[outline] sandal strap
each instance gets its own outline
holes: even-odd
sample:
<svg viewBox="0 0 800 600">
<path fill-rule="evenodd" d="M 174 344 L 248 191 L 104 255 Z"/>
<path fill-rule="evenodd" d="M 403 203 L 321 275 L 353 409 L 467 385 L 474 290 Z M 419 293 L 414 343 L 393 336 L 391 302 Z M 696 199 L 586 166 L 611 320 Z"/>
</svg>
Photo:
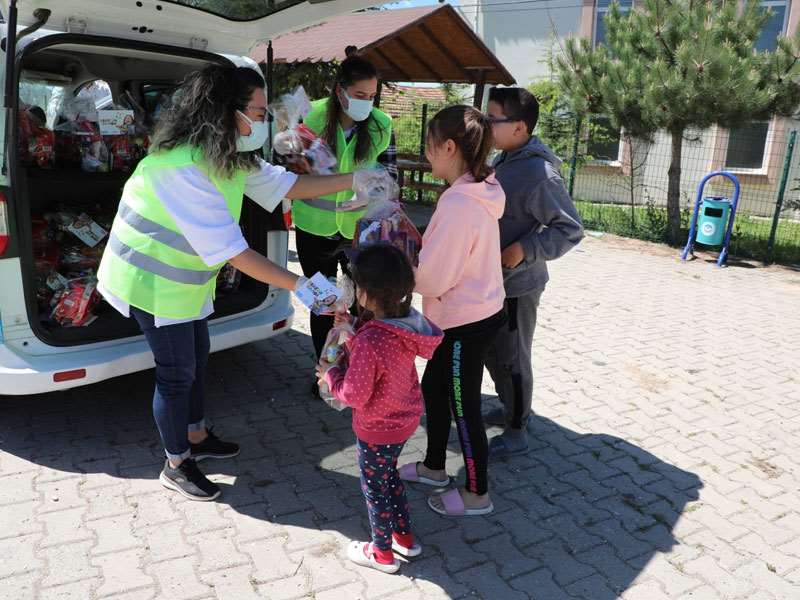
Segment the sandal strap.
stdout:
<svg viewBox="0 0 800 600">
<path fill-rule="evenodd" d="M 466 509 L 460 493 L 458 489 L 453 489 L 439 495 L 445 510 L 449 515 L 458 516 L 464 516 L 466 512 Z"/>
</svg>

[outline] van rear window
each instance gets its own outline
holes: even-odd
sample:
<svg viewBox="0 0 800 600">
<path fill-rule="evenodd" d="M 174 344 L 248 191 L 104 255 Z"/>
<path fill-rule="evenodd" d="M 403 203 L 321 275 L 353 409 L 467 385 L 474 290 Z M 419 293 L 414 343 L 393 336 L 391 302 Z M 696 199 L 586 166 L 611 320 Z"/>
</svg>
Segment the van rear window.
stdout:
<svg viewBox="0 0 800 600">
<path fill-rule="evenodd" d="M 243 21 L 260 19 L 281 9 L 283 4 L 289 6 L 298 3 L 292 0 L 171 0 L 166 0 L 166 2 L 190 7 L 232 20 Z"/>
</svg>

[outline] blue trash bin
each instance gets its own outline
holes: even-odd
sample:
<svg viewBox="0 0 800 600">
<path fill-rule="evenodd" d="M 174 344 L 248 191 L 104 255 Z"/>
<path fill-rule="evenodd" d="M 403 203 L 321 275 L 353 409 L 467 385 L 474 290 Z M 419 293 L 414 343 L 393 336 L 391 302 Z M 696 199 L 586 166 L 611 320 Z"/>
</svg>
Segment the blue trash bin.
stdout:
<svg viewBox="0 0 800 600">
<path fill-rule="evenodd" d="M 704 198 L 701 206 L 696 235 L 696 242 L 710 246 L 718 246 L 723 244 L 727 223 L 731 208 L 731 203 L 727 198 L 717 197 L 711 197 L 709 198 Z"/>
</svg>

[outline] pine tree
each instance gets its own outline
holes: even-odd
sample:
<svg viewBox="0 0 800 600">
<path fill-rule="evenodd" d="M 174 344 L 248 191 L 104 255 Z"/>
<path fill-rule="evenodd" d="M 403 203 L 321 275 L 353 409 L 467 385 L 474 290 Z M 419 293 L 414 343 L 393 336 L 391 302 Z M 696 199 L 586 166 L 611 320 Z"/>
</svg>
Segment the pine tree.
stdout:
<svg viewBox="0 0 800 600">
<path fill-rule="evenodd" d="M 633 11 L 623 12 L 614 4 L 605 18 L 606 42 L 594 48 L 588 39 L 568 39 L 563 56 L 558 57 L 559 82 L 575 111 L 605 115 L 628 135 L 642 139 L 652 139 L 657 130 L 665 130 L 671 137 L 671 160 L 668 172 L 668 243 L 679 244 L 681 159 L 684 135 L 688 128 L 704 129 L 715 124 L 725 128 L 735 128 L 753 120 L 792 114 L 800 102 L 800 34 L 793 39 L 779 38 L 775 52 L 757 52 L 754 46 L 770 14 L 760 7 L 759 0 L 748 0 L 743 8 L 737 1 L 681 0 L 636 0 Z"/>
</svg>

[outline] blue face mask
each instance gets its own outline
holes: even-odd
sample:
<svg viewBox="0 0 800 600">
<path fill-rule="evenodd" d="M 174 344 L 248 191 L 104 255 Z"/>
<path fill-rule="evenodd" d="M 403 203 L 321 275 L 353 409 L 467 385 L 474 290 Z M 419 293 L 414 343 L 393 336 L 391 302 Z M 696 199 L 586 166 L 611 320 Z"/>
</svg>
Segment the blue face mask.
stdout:
<svg viewBox="0 0 800 600">
<path fill-rule="evenodd" d="M 344 112 L 352 119 L 357 122 L 365 121 L 371 114 L 373 107 L 373 101 L 353 98 L 348 95 L 346 91 L 342 90 L 343 97 L 347 100 L 348 106 L 346 109 L 343 105 L 342 107 Z"/>
<path fill-rule="evenodd" d="M 236 112 L 249 124 L 251 131 L 249 135 L 238 134 L 236 141 L 236 147 L 239 152 L 251 152 L 262 148 L 267 140 L 269 133 L 269 124 L 265 121 L 253 121 L 240 111 Z"/>
</svg>

